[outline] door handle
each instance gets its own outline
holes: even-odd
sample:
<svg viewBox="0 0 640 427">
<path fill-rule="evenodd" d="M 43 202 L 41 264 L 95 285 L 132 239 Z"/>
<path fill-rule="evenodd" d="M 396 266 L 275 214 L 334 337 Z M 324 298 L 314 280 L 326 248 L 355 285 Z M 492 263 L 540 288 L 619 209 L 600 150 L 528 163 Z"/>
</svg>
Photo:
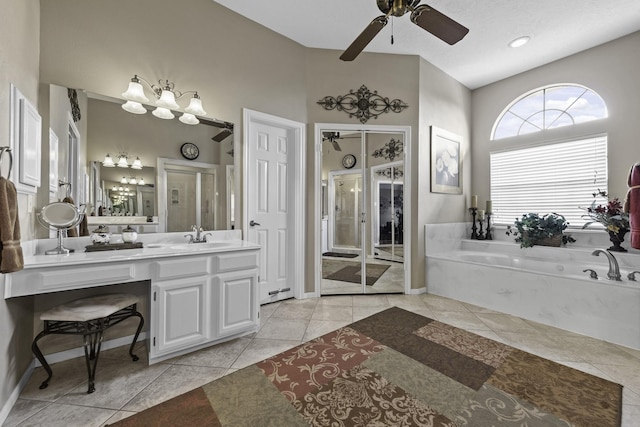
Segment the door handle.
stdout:
<svg viewBox="0 0 640 427">
<path fill-rule="evenodd" d="M 251 220 L 249 224 L 251 226 L 260 226 L 261 224 L 256 222 L 253 220 Z"/>
</svg>

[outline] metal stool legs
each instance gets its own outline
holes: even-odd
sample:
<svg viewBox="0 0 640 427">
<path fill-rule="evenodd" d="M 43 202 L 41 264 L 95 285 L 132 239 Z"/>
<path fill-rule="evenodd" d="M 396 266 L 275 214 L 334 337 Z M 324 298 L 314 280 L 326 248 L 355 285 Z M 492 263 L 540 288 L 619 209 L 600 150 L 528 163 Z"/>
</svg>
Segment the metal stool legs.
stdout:
<svg viewBox="0 0 640 427">
<path fill-rule="evenodd" d="M 90 320 L 85 322 L 73 321 L 44 321 L 44 330 L 37 335 L 32 344 L 32 350 L 49 376 L 42 382 L 39 388 L 43 389 L 47 388 L 49 382 L 52 377 L 52 370 L 38 346 L 37 342 L 43 337 L 50 334 L 68 334 L 83 335 L 83 344 L 88 376 L 88 394 L 95 392 L 95 375 L 100 351 L 103 338 L 103 332 L 110 327 L 115 325 L 126 319 L 134 316 L 140 318 L 138 326 L 129 350 L 129 354 L 134 362 L 140 360 L 133 352 L 133 350 L 144 324 L 144 319 L 140 313 L 136 310 L 136 304 L 134 304 L 103 318 Z"/>
</svg>

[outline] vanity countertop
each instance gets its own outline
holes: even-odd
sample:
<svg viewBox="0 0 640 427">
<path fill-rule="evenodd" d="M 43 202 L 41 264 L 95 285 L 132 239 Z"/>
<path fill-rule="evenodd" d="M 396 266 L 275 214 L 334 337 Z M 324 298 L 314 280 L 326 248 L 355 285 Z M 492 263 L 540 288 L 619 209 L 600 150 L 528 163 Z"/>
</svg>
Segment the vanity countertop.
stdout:
<svg viewBox="0 0 640 427">
<path fill-rule="evenodd" d="M 7 298 L 137 281 L 144 280 L 156 280 L 167 274 L 165 270 L 184 276 L 212 273 L 228 261 L 230 270 L 236 269 L 234 260 L 250 260 L 249 264 L 257 266 L 257 255 L 260 245 L 242 240 L 240 230 L 222 230 L 209 232 L 208 243 L 188 243 L 184 233 L 168 233 L 144 235 L 140 240 L 143 244 L 142 248 L 85 252 L 85 247 L 91 244 L 89 237 L 68 238 L 63 241 L 64 246 L 76 251 L 66 255 L 44 255 L 45 250 L 54 248 L 57 244 L 57 239 L 41 239 L 36 242 L 31 253 L 27 250 L 24 257 L 24 269 L 14 273 L 0 274 L 0 286 L 4 281 L 4 297 Z M 121 243 L 121 238 L 114 233 L 110 243 Z"/>
<path fill-rule="evenodd" d="M 50 255 L 38 254 L 24 257 L 24 270 L 37 268 L 69 266 L 110 262 L 121 262 L 160 258 L 170 258 L 184 256 L 236 251 L 250 249 L 259 249 L 259 245 L 244 240 L 222 240 L 203 243 L 169 242 L 165 243 L 143 243 L 143 247 L 138 249 L 109 250 L 92 252 L 85 252 L 81 249 L 67 255 Z"/>
</svg>

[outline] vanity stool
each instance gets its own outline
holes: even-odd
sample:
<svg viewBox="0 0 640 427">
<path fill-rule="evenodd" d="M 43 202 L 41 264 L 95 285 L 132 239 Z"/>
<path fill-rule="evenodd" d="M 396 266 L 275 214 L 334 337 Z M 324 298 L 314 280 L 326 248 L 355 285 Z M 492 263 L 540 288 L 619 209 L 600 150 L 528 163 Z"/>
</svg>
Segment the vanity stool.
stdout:
<svg viewBox="0 0 640 427">
<path fill-rule="evenodd" d="M 138 297 L 128 294 L 108 294 L 75 300 L 50 309 L 40 315 L 40 319 L 44 321 L 44 330 L 37 335 L 32 344 L 32 350 L 48 374 L 48 378 L 40 384 L 40 389 L 46 388 L 52 376 L 52 370 L 42 353 L 37 344 L 38 340 L 49 334 L 66 334 L 83 335 L 84 341 L 84 349 L 88 375 L 88 394 L 95 392 L 95 374 L 104 331 L 126 319 L 135 316 L 140 318 L 138 327 L 129 350 L 129 354 L 134 362 L 138 360 L 137 356 L 133 354 L 133 349 L 144 323 L 144 318 L 137 310 Z"/>
</svg>

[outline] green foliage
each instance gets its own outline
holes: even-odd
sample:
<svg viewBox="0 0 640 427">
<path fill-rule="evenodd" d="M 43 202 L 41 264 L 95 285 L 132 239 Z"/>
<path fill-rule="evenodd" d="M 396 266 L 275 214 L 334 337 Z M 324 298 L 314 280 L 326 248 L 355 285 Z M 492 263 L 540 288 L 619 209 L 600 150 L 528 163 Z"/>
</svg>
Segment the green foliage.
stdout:
<svg viewBox="0 0 640 427">
<path fill-rule="evenodd" d="M 566 220 L 564 216 L 554 213 L 542 215 L 535 213 L 522 214 L 522 217 L 514 222 L 515 230 L 508 226 L 506 234 L 515 236 L 515 242 L 520 243 L 520 248 L 531 247 L 541 242 L 539 241 L 561 235 L 563 244 L 572 243 L 576 240 L 568 234 L 563 234 L 569 223 Z"/>
</svg>

